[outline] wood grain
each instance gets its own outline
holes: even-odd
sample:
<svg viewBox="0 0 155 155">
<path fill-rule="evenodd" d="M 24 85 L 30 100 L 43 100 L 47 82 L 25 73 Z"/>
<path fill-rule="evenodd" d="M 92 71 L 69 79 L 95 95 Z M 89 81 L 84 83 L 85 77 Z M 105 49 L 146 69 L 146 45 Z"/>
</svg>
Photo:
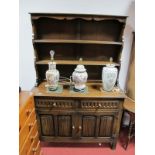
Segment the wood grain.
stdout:
<svg viewBox="0 0 155 155">
<path fill-rule="evenodd" d="M 80 62 L 80 64 L 87 65 L 99 65 L 103 66 L 109 64 L 109 61 L 85 61 L 87 60 Z M 79 61 L 77 60 L 55 60 L 56 64 L 63 65 L 75 65 L 79 64 Z M 41 65 L 45 65 L 46 63 L 46 65 L 52 60 L 39 60 L 41 61 L 37 61 L 36 64 Z M 120 64 L 118 63 L 113 62 L 114 65 L 116 66 L 120 66 Z"/>
<path fill-rule="evenodd" d="M 63 91 L 62 93 L 49 93 L 46 89 L 45 87 L 46 83 L 47 82 L 45 82 L 41 83 L 38 87 L 34 87 L 32 90 L 32 91 L 34 94 L 34 96 L 46 96 L 65 97 L 76 98 L 74 97 L 81 98 L 124 98 L 126 97 L 124 93 L 125 92 L 119 91 L 121 92 L 109 92 L 101 91 L 102 87 L 102 84 L 100 83 L 96 84 L 95 82 L 95 84 L 91 83 L 87 83 L 88 91 L 88 93 L 71 93 L 69 89 L 69 86 L 64 86 Z"/>
<path fill-rule="evenodd" d="M 108 63 L 111 56 L 118 69 L 120 68 L 120 58 L 123 47 L 123 33 L 126 20 L 125 16 L 96 15 L 68 14 L 31 13 L 31 18 L 33 25 L 34 35 L 33 44 L 35 47 L 36 62 L 35 62 L 37 77 L 37 86 L 32 89 L 34 95 L 37 118 L 38 122 L 40 139 L 49 142 L 67 142 L 76 143 L 80 142 L 85 143 L 94 143 L 101 142 L 110 143 L 113 149 L 116 148 L 116 144 L 119 133 L 120 124 L 124 99 L 125 95 L 123 91 L 118 91 L 106 92 L 102 90 L 101 75 L 102 71 L 102 67 Z M 55 52 L 55 59 L 57 64 L 57 68 L 60 72 L 60 75 L 69 79 L 77 64 L 79 64 L 79 58 L 84 58 L 82 64 L 85 65 L 88 73 L 88 80 L 87 84 L 88 92 L 84 93 L 69 92 L 70 85 L 69 81 L 65 82 L 61 80 L 60 83 L 63 87 L 62 93 L 52 93 L 47 91 L 45 87 L 46 84 L 45 79 L 45 73 L 48 68 L 48 63 L 50 60 L 49 52 L 52 48 Z"/>
<path fill-rule="evenodd" d="M 35 43 L 59 43 L 57 44 L 66 43 L 83 44 L 103 44 L 118 45 L 122 45 L 123 43 L 122 42 L 110 41 L 103 41 L 89 40 L 74 40 L 76 39 L 72 40 L 68 40 L 62 39 L 64 40 L 60 39 L 59 40 L 57 39 L 36 39 L 32 41 Z"/>
<path fill-rule="evenodd" d="M 27 155 L 34 140 L 34 139 L 38 138 L 37 139 L 39 143 L 38 134 L 36 136 L 36 133 L 38 133 L 37 129 L 38 130 L 36 118 L 34 106 L 34 102 L 33 93 L 28 91 L 21 91 L 19 95 L 19 154 L 22 155 Z M 36 155 L 39 155 L 40 151 L 40 145 L 38 145 L 38 150 Z"/>
</svg>

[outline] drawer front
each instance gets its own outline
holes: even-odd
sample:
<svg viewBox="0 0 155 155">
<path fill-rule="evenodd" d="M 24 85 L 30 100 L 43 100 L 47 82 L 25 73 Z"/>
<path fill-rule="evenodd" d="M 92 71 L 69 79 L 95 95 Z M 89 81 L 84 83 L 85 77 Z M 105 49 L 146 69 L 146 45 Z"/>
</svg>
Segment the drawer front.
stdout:
<svg viewBox="0 0 155 155">
<path fill-rule="evenodd" d="M 37 126 L 37 122 L 36 120 L 32 129 L 29 134 L 28 134 L 26 139 L 21 149 L 20 150 L 20 155 L 26 155 L 28 152 L 30 148 L 30 147 L 32 144 L 36 136 L 38 136 Z"/>
<path fill-rule="evenodd" d="M 34 140 L 31 146 L 27 155 L 39 155 L 40 153 L 40 148 L 41 150 L 40 146 L 40 142 L 38 136 L 34 139 Z"/>
<path fill-rule="evenodd" d="M 33 110 L 25 123 L 25 124 L 21 130 L 20 129 L 19 136 L 19 147 L 21 148 L 27 136 L 30 132 L 31 131 L 33 126 L 34 126 L 35 118 L 36 120 L 35 113 L 35 109 L 33 109 Z"/>
<path fill-rule="evenodd" d="M 121 105 L 120 106 L 120 101 L 118 100 L 89 100 L 85 99 L 87 100 L 83 100 L 79 101 L 81 102 L 81 108 L 84 109 L 118 109 Z"/>
<path fill-rule="evenodd" d="M 34 104 L 33 97 L 30 97 L 27 102 L 25 106 L 20 113 L 19 120 L 19 131 L 22 129 L 26 121 L 30 115 L 34 107 Z"/>
<path fill-rule="evenodd" d="M 37 98 L 36 100 L 35 98 L 35 103 L 36 107 L 44 108 L 45 106 L 45 108 L 48 107 L 56 109 L 65 109 L 63 108 L 67 109 L 70 109 L 75 107 L 75 101 L 70 99 L 64 99 L 66 100 L 62 99 L 58 99 L 46 98 Z"/>
<path fill-rule="evenodd" d="M 35 151 L 33 155 L 42 155 L 41 151 L 40 142 L 38 142 L 38 149 L 37 147 L 36 152 Z"/>
<path fill-rule="evenodd" d="M 36 98 L 35 100 L 35 104 L 37 108 L 49 108 L 49 107 L 53 109 L 76 109 L 74 108 L 83 109 L 115 109 L 120 109 L 118 108 L 122 107 L 121 100 L 117 99 L 61 99 L 45 98 Z"/>
</svg>

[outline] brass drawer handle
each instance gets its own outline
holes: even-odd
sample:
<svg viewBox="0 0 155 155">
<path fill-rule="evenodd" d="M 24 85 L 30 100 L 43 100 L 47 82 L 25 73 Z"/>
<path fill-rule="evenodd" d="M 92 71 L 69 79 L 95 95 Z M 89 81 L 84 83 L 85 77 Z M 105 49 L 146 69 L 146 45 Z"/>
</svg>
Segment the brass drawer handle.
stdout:
<svg viewBox="0 0 155 155">
<path fill-rule="evenodd" d="M 83 127 L 79 126 L 79 130 L 83 129 L 81 128 Z"/>
<path fill-rule="evenodd" d="M 30 132 L 31 128 L 35 125 L 33 123 L 29 123 L 28 125 L 29 129 Z"/>
<path fill-rule="evenodd" d="M 36 147 L 37 148 L 32 148 L 33 153 L 34 152 L 37 152 L 38 149 L 40 144 L 40 141 L 39 141 Z"/>
<path fill-rule="evenodd" d="M 55 102 L 53 103 L 53 107 L 56 107 L 57 106 Z"/>
<path fill-rule="evenodd" d="M 101 103 L 99 103 L 98 107 L 102 107 Z"/>
<path fill-rule="evenodd" d="M 31 136 L 31 138 L 30 136 L 31 142 L 35 139 L 36 139 L 38 135 L 38 131 L 35 136 Z"/>
<path fill-rule="evenodd" d="M 26 114 L 28 117 L 31 112 L 31 109 L 27 109 L 26 112 Z"/>
</svg>

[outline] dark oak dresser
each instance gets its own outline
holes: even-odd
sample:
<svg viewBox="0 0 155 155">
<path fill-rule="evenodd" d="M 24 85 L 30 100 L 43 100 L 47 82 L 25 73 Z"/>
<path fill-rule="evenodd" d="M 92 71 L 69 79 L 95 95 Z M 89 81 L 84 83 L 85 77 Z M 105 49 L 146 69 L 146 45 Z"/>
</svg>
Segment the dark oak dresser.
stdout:
<svg viewBox="0 0 155 155">
<path fill-rule="evenodd" d="M 99 143 L 100 146 L 103 143 L 107 143 L 111 144 L 112 150 L 116 148 L 117 139 L 119 135 L 120 124 L 122 115 L 122 109 L 125 96 L 123 92 L 117 91 L 106 92 L 102 90 L 102 83 L 101 79 L 102 67 L 109 63 L 109 58 L 113 56 L 113 62 L 117 67 L 119 71 L 120 67 L 120 61 L 123 45 L 123 33 L 126 21 L 126 17 L 122 16 L 87 15 L 75 14 L 59 14 L 37 13 L 31 13 L 31 17 L 33 33 L 33 42 L 35 57 L 36 81 L 36 85 L 33 89 L 36 113 L 39 130 L 39 136 L 41 141 L 52 142 L 86 143 Z M 45 86 L 46 82 L 45 77 L 45 73 L 48 68 L 48 63 L 50 60 L 50 56 L 49 52 L 51 49 L 55 51 L 55 60 L 57 64 L 57 68 L 60 73 L 60 77 L 66 77 L 69 79 L 76 66 L 79 62 L 79 58 L 83 58 L 82 64 L 86 67 L 88 73 L 87 92 L 83 93 L 77 92 L 72 92 L 70 89 L 70 85 L 69 81 L 60 81 L 59 83 L 63 88 L 62 92 L 48 92 Z"/>
</svg>

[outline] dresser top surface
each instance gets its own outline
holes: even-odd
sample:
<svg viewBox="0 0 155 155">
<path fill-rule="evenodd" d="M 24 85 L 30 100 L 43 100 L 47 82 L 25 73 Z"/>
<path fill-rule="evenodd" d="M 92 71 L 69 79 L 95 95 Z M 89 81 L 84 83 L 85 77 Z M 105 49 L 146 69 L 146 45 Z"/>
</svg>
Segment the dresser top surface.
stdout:
<svg viewBox="0 0 155 155">
<path fill-rule="evenodd" d="M 115 91 L 107 92 L 102 90 L 102 84 L 98 83 L 98 84 L 87 83 L 87 88 L 88 90 L 84 93 L 78 92 L 74 92 L 70 90 L 69 85 L 67 86 L 63 86 L 63 88 L 62 92 L 57 93 L 55 92 L 51 92 L 47 91 L 47 90 L 46 86 L 45 88 L 46 82 L 42 82 L 38 87 L 34 87 L 32 90 L 32 91 L 34 94 L 34 96 L 43 96 L 60 97 L 67 97 L 72 98 L 70 97 L 77 98 L 125 98 L 125 96 L 124 92 L 120 91 Z"/>
</svg>

